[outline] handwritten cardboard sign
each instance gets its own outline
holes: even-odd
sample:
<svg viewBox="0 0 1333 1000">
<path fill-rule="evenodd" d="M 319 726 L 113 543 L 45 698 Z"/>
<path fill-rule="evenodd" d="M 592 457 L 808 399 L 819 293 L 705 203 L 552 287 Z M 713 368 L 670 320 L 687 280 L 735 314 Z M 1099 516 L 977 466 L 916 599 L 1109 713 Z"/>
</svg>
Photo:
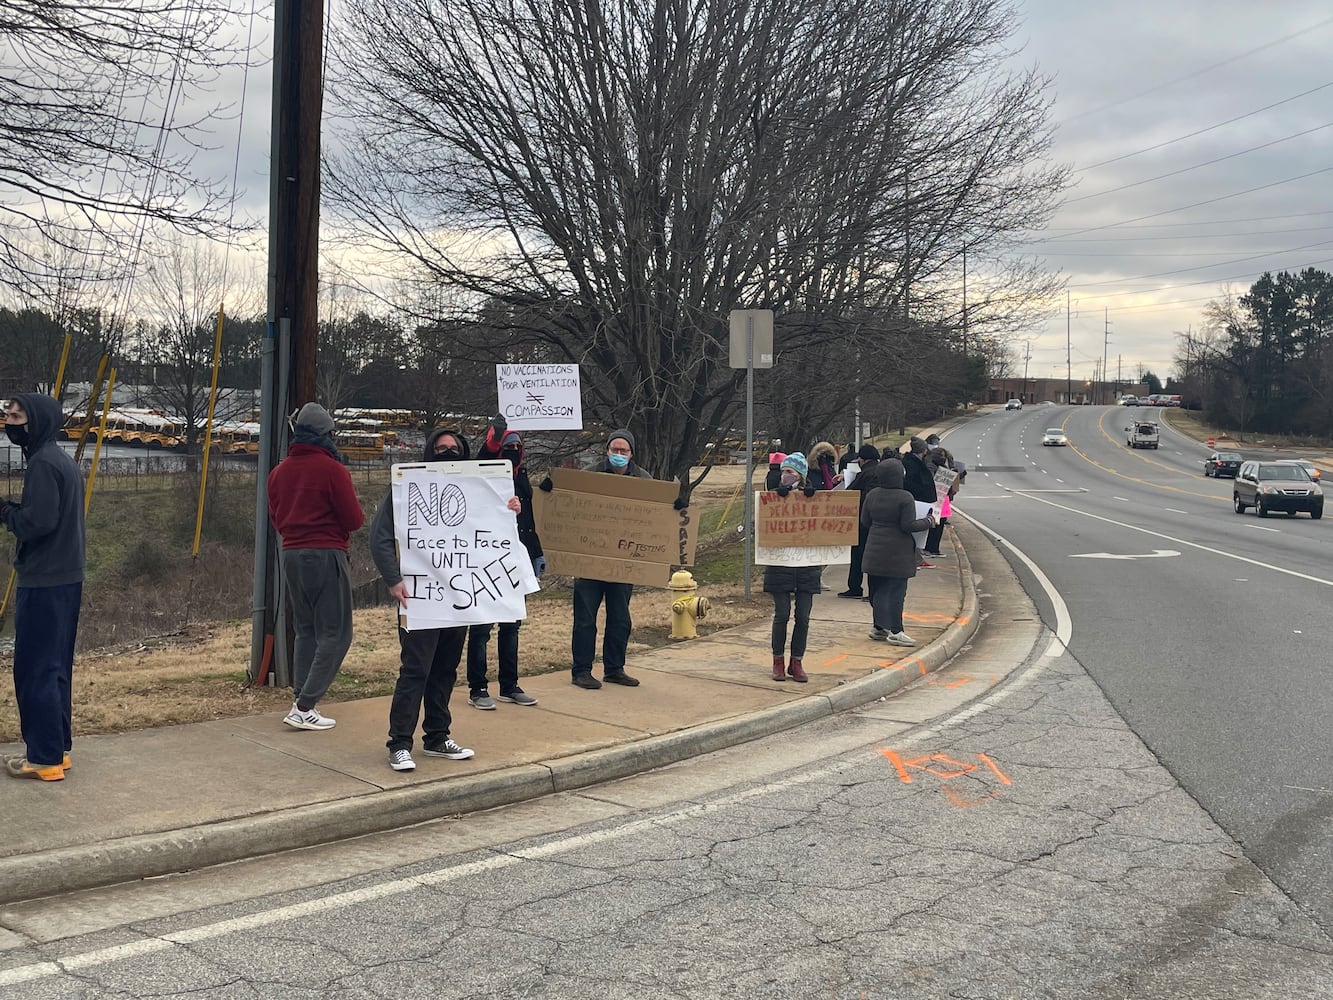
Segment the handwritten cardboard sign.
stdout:
<svg viewBox="0 0 1333 1000">
<path fill-rule="evenodd" d="M 400 613 L 400 623 L 407 631 L 520 620 L 526 617 L 525 595 L 540 589 L 526 549 L 518 538 L 516 515 L 505 506 L 513 494 L 512 474 L 508 460 L 485 462 L 446 462 L 392 466 L 391 493 L 400 569 L 408 589 L 407 609 Z"/>
<path fill-rule="evenodd" d="M 619 475 L 556 468 L 551 472 L 554 490 L 534 492 L 534 515 L 549 569 L 556 574 L 663 587 L 667 586 L 673 566 L 693 565 L 698 525 L 692 508 L 676 511 L 672 505 L 680 490 L 677 483 Z"/>
<path fill-rule="evenodd" d="M 583 429 L 581 404 L 579 366 L 575 364 L 497 364 L 496 369 L 499 412 L 504 415 L 511 429 L 526 431 Z"/>
<path fill-rule="evenodd" d="M 944 465 L 936 468 L 933 478 L 938 490 L 941 494 L 947 493 L 960 474 Z"/>
<path fill-rule="evenodd" d="M 860 492 L 854 491 L 820 491 L 808 498 L 798 489 L 784 497 L 775 492 L 758 492 L 756 507 L 757 544 L 766 547 L 791 546 L 855 546 L 858 540 Z"/>
</svg>

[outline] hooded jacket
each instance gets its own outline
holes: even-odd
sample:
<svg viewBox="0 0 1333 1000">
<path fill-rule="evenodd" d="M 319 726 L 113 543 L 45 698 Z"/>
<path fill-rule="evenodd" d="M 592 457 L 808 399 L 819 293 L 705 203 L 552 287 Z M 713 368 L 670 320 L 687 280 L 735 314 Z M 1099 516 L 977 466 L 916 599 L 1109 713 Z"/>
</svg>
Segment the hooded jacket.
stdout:
<svg viewBox="0 0 1333 1000">
<path fill-rule="evenodd" d="M 880 462 L 876 470 L 877 487 L 865 494 L 861 512 L 861 524 L 868 528 L 863 554 L 862 565 L 864 572 L 871 576 L 909 578 L 916 575 L 916 548 L 912 533 L 928 530 L 930 521 L 916 516 L 915 498 L 904 487 L 904 468 L 902 462 L 891 458 Z"/>
<path fill-rule="evenodd" d="M 510 430 L 504 433 L 500 441 L 496 442 L 493 435 L 488 435 L 479 449 L 476 457 L 480 460 L 502 458 L 505 445 L 517 445 L 519 453 L 517 462 L 513 463 L 513 480 L 515 496 L 521 501 L 522 507 L 517 516 L 518 535 L 532 561 L 544 555 L 535 524 L 532 504 L 533 490 L 525 465 L 525 448 L 520 433 Z"/>
<path fill-rule="evenodd" d="M 339 461 L 331 438 L 304 424 L 298 424 L 296 442 L 289 447 L 288 454 L 270 473 L 267 481 L 269 518 L 281 536 L 283 550 L 308 549 L 337 549 L 348 552 L 350 535 L 364 524 L 364 514 L 347 468 Z"/>
<path fill-rule="evenodd" d="M 810 474 L 809 478 L 819 490 L 831 490 L 835 488 L 834 479 L 839 470 L 837 466 L 838 456 L 835 447 L 827 441 L 820 441 L 813 446 L 807 456 L 810 469 Z"/>
<path fill-rule="evenodd" d="M 901 456 L 901 462 L 905 472 L 904 488 L 917 500 L 926 503 L 934 503 L 939 499 L 935 485 L 933 468 L 926 463 L 923 455 L 914 454 L 910 450 Z"/>
<path fill-rule="evenodd" d="M 392 587 L 402 581 L 395 535 L 395 525 L 392 500 L 392 487 L 390 486 L 382 500 L 372 522 L 369 543 L 372 558 L 380 575 L 388 586 Z M 422 462 L 442 461 L 435 456 L 435 445 L 439 438 L 446 434 L 452 435 L 459 443 L 462 453 L 458 460 L 468 460 L 471 456 L 469 444 L 459 431 L 449 428 L 437 428 L 428 435 L 423 448 Z"/>
<path fill-rule="evenodd" d="M 21 447 L 26 460 L 22 501 L 9 501 L 2 514 L 5 527 L 16 536 L 17 548 L 14 565 L 19 587 L 53 587 L 83 582 L 85 563 L 84 481 L 74 460 L 60 448 L 57 439 L 65 421 L 60 402 L 48 395 L 24 393 L 12 397 L 28 415 L 28 441 Z"/>
</svg>

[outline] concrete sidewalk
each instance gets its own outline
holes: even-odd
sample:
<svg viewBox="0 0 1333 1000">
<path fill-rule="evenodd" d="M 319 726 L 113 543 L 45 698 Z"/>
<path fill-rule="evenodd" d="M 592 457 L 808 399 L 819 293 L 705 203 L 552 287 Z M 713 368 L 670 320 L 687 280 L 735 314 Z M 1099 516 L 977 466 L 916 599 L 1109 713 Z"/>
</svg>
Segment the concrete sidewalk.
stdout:
<svg viewBox="0 0 1333 1000">
<path fill-rule="evenodd" d="M 418 755 L 415 772 L 392 772 L 385 747 L 389 698 L 322 705 L 338 724 L 326 733 L 293 731 L 275 714 L 76 739 L 72 767 L 62 783 L 0 780 L 0 903 L 160 875 L 353 837 L 611 780 L 783 730 L 885 696 L 948 661 L 974 634 L 978 618 L 971 569 L 959 540 L 983 542 L 965 523 L 946 534 L 946 557 L 913 578 L 907 598 L 907 628 L 919 644 L 910 649 L 869 640 L 870 605 L 836 596 L 845 586 L 846 564 L 828 567 L 825 594 L 816 597 L 805 664 L 810 683 L 773 683 L 766 618 L 703 638 L 633 655 L 627 667 L 643 684 L 589 691 L 572 686 L 567 671 L 523 679 L 525 689 L 541 703 L 531 708 L 502 704 L 492 713 L 469 709 L 464 688 L 454 690 L 454 737 L 477 755 L 461 762 Z M 0 750 L 15 755 L 23 748 L 11 744 Z"/>
</svg>

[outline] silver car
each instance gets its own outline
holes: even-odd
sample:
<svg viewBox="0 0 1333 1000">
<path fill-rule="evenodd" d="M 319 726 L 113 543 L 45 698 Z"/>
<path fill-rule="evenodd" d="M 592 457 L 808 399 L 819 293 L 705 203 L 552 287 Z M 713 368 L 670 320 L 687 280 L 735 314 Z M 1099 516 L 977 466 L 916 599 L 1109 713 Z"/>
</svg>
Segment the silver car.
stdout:
<svg viewBox="0 0 1333 1000">
<path fill-rule="evenodd" d="M 1042 441 L 1042 446 L 1068 446 L 1068 441 L 1067 437 L 1062 429 L 1058 427 L 1053 427 L 1045 430 Z"/>
<path fill-rule="evenodd" d="M 1293 517 L 1299 511 L 1308 512 L 1312 519 L 1322 519 L 1324 499 L 1320 485 L 1314 482 L 1300 465 L 1290 462 L 1276 461 L 1270 462 L 1244 461 L 1234 478 L 1233 501 L 1235 512 L 1242 515 L 1249 507 L 1254 506 L 1259 517 L 1267 517 L 1270 512 L 1282 511 Z"/>
</svg>

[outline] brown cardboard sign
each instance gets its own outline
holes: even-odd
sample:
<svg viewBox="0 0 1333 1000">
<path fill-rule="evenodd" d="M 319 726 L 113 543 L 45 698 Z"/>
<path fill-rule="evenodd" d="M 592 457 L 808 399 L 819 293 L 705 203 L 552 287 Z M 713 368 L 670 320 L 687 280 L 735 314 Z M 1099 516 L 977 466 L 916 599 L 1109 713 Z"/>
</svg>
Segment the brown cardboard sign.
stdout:
<svg viewBox="0 0 1333 1000">
<path fill-rule="evenodd" d="M 756 521 L 758 545 L 766 547 L 797 546 L 855 546 L 858 540 L 860 492 L 856 491 L 819 491 L 807 499 L 800 490 L 794 490 L 785 497 L 775 492 L 757 493 Z"/>
<path fill-rule="evenodd" d="M 676 511 L 672 505 L 679 492 L 678 483 L 594 472 L 560 469 L 552 470 L 552 492 L 534 491 L 533 513 L 550 571 L 562 575 L 666 587 L 674 566 L 693 565 L 698 525 L 693 509 Z"/>
</svg>

